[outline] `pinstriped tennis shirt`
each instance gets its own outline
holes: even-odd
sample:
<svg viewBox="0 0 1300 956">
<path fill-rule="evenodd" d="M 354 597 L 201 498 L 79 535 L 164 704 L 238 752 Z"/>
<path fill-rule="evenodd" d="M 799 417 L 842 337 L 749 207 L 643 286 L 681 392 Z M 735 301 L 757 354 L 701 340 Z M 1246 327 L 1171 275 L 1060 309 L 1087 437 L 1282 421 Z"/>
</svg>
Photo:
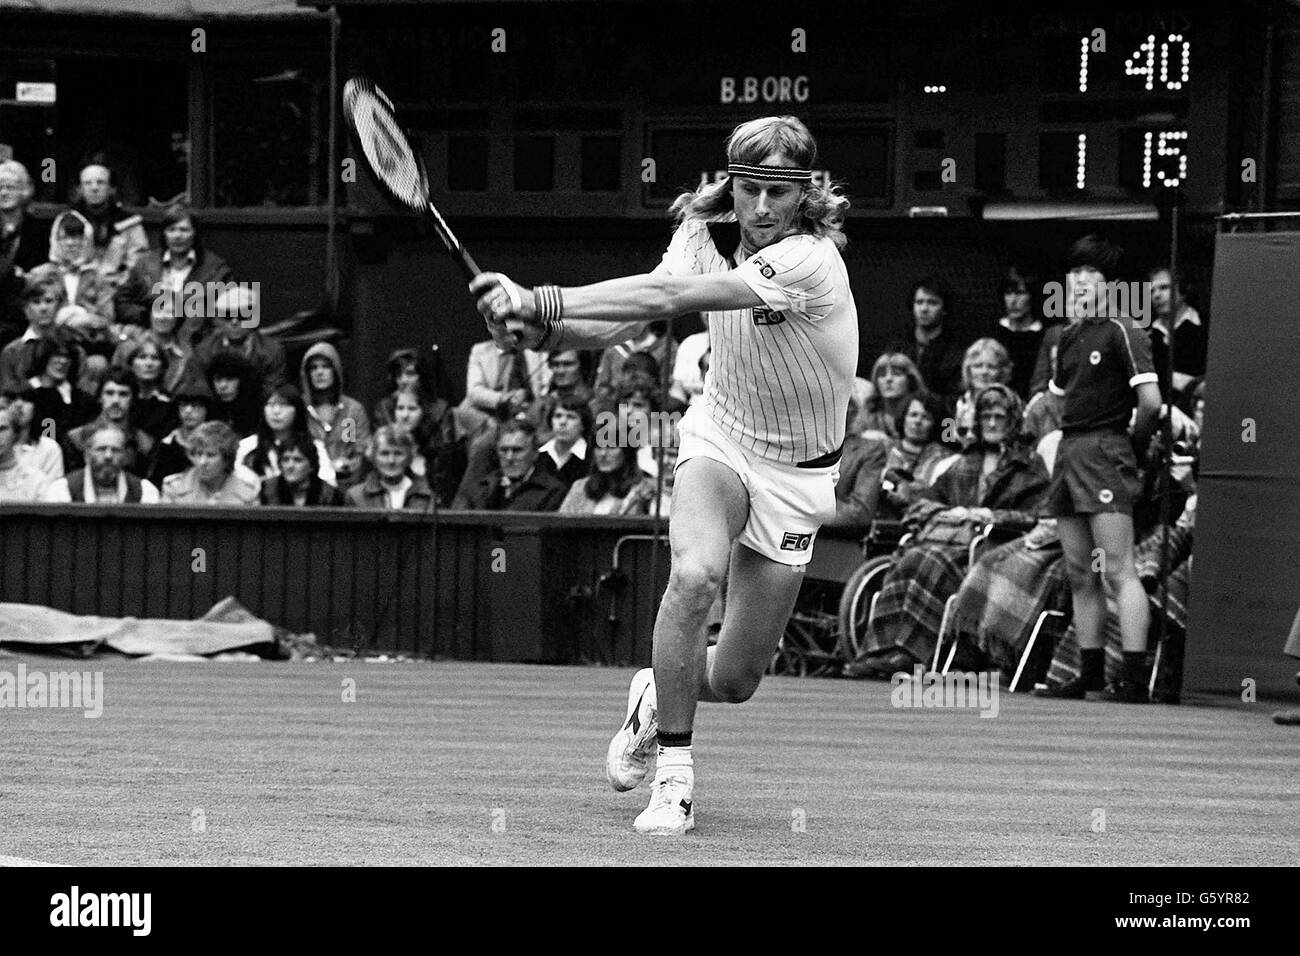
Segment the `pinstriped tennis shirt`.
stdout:
<svg viewBox="0 0 1300 956">
<path fill-rule="evenodd" d="M 701 402 L 714 423 L 737 443 L 761 457 L 792 464 L 813 460 L 839 450 L 844 440 L 846 412 L 858 361 L 858 319 L 844 262 L 832 239 L 803 234 L 788 236 L 735 265 L 719 251 L 704 221 L 686 220 L 677 229 L 659 267 L 673 275 L 714 273 L 734 268 L 765 304 L 749 309 L 705 313 L 712 353 Z"/>
</svg>

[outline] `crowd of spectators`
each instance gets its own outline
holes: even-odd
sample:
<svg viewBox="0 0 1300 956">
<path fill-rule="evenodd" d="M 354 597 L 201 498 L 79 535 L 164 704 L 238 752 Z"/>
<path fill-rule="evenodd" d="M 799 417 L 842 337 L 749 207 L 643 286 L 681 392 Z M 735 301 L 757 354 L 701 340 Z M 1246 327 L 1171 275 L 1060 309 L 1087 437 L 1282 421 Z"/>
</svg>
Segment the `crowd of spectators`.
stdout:
<svg viewBox="0 0 1300 956">
<path fill-rule="evenodd" d="M 0 501 L 109 502 L 433 510 L 554 511 L 569 515 L 670 515 L 679 416 L 703 394 L 710 360 L 707 332 L 676 342 L 656 323 L 639 338 L 601 352 L 501 353 L 490 340 L 474 345 L 465 370 L 465 398 L 453 408 L 438 347 L 412 344 L 394 350 L 386 363 L 387 393 L 369 410 L 349 393 L 339 353 L 328 343 L 314 344 L 291 370 L 281 344 L 241 317 L 257 313 L 256 291 L 233 280 L 227 262 L 204 245 L 199 217 L 181 204 L 165 210 L 161 249 L 150 249 L 142 222 L 115 202 L 109 170 L 93 165 L 82 170 L 78 200 L 41 231 L 27 213 L 32 179 L 20 164 L 7 160 L 0 172 Z M 974 335 L 960 335 L 951 292 L 939 278 L 919 279 L 910 289 L 907 320 L 858 381 L 848 412 L 835 516 L 826 523 L 837 534 L 865 535 L 876 520 L 901 522 L 917 534 L 913 552 L 903 554 L 878 603 L 879 626 L 854 673 L 888 674 L 925 658 L 933 648 L 945 598 L 960 593 L 965 622 L 987 617 L 988 607 L 964 582 L 989 580 L 990 567 L 966 568 L 964 547 L 972 523 L 994 522 L 1025 536 L 993 551 L 1002 572 L 1048 588 L 1042 560 L 1053 529 L 1036 514 L 1060 436 L 1061 398 L 1049 391 L 1063 320 L 1044 314 L 1041 278 L 1013 265 L 992 288 L 1003 316 Z M 1178 295 L 1168 268 L 1147 272 L 1153 313 L 1145 327 L 1174 437 L 1181 498 L 1170 523 L 1189 531 L 1204 385 L 1205 336 L 1200 314 Z M 216 310 L 182 308 L 187 283 L 229 285 Z M 976 628 L 970 643 L 1002 663 L 1009 659 L 993 630 Z M 1144 464 L 1153 476 L 1164 449 L 1156 443 Z M 1177 339 L 1173 375 L 1165 368 L 1171 334 Z M 1036 553 L 1017 571 L 1008 554 Z M 1137 527 L 1152 532 L 1154 509 Z"/>
</svg>

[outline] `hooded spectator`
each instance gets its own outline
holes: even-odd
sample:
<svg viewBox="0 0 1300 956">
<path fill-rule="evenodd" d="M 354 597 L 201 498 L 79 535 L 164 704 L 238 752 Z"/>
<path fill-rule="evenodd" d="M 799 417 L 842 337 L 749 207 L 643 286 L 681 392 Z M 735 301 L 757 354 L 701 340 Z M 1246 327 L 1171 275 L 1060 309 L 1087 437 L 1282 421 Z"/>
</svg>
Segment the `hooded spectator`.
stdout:
<svg viewBox="0 0 1300 956">
<path fill-rule="evenodd" d="M 340 490 L 345 490 L 360 480 L 363 474 L 364 453 L 371 436 L 369 417 L 360 402 L 344 393 L 342 366 L 336 349 L 328 343 L 317 343 L 305 353 L 300 368 L 301 389 L 307 406 L 309 432 L 313 437 L 323 442 L 336 472 Z"/>
</svg>

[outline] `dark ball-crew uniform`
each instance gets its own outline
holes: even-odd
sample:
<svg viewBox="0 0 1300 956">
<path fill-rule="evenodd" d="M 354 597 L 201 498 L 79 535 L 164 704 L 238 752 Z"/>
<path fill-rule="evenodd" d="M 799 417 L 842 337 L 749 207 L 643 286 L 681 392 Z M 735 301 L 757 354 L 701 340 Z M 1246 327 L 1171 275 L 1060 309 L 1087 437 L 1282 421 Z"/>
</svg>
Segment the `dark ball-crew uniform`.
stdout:
<svg viewBox="0 0 1300 956">
<path fill-rule="evenodd" d="M 1139 384 L 1158 382 L 1147 333 L 1126 317 L 1086 318 L 1062 330 L 1056 371 L 1048 387 L 1054 394 L 1063 396 L 1062 435 L 1044 508 L 1046 514 L 1057 517 L 1101 513 L 1131 514 L 1142 487 L 1128 431 Z"/>
</svg>

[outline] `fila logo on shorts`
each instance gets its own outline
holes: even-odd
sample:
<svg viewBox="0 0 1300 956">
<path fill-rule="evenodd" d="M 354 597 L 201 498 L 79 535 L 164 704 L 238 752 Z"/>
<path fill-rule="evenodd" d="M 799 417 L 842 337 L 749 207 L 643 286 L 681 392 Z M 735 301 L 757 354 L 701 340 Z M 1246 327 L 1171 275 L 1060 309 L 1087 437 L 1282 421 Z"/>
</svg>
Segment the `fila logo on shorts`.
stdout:
<svg viewBox="0 0 1300 956">
<path fill-rule="evenodd" d="M 812 534 L 802 534 L 790 532 L 784 532 L 781 543 L 781 550 L 786 550 L 799 551 L 806 550 L 811 546 Z"/>
<path fill-rule="evenodd" d="M 767 325 L 779 325 L 785 321 L 785 313 L 778 311 L 774 311 L 766 306 L 757 306 L 752 309 L 754 325 L 758 326 Z"/>
</svg>

